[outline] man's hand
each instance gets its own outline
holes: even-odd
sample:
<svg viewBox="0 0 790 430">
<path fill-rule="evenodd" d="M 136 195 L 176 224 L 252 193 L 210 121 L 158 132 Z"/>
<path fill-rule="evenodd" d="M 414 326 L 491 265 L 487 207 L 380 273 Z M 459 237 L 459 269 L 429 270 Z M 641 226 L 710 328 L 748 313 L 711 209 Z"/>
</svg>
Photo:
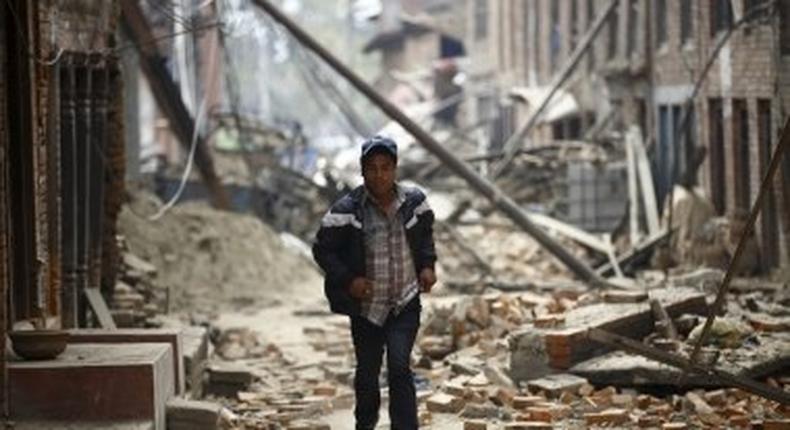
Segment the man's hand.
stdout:
<svg viewBox="0 0 790 430">
<path fill-rule="evenodd" d="M 367 298 L 372 297 L 373 289 L 373 282 L 368 279 L 364 277 L 355 277 L 352 281 L 349 287 L 349 291 L 352 297 L 359 299 L 363 299 Z"/>
<path fill-rule="evenodd" d="M 425 267 L 421 270 L 419 274 L 419 281 L 422 292 L 426 293 L 430 293 L 433 286 L 437 281 L 435 273 L 433 269 Z"/>
</svg>

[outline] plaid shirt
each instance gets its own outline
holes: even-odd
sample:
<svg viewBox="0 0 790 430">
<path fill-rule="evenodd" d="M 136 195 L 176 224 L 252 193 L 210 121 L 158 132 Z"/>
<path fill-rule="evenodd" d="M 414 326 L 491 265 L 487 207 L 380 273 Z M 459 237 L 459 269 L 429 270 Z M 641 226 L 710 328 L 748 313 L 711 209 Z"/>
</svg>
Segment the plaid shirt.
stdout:
<svg viewBox="0 0 790 430">
<path fill-rule="evenodd" d="M 405 193 L 397 186 L 397 194 L 392 214 L 385 214 L 376 204 L 372 197 L 366 193 L 364 201 L 364 214 L 363 225 L 365 240 L 366 275 L 374 283 L 372 296 L 362 302 L 361 315 L 378 326 L 383 326 L 390 312 L 397 314 L 412 299 L 417 295 L 419 289 L 411 252 L 406 239 L 403 221 L 398 210 L 405 200 Z"/>
</svg>

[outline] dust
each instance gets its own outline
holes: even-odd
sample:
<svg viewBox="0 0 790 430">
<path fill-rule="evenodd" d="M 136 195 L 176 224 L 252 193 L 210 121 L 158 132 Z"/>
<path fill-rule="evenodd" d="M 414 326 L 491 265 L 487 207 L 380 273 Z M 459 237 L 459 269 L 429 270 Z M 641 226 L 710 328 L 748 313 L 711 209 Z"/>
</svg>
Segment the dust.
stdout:
<svg viewBox="0 0 790 430">
<path fill-rule="evenodd" d="M 169 312 L 190 311 L 224 311 L 266 306 L 286 302 L 305 293 L 305 289 L 320 287 L 320 273 L 307 257 L 288 248 L 276 232 L 253 216 L 217 210 L 204 203 L 190 202 L 178 205 L 154 222 L 145 218 L 155 212 L 161 204 L 155 196 L 147 192 L 133 191 L 119 218 L 119 231 L 125 237 L 130 251 L 158 268 L 157 283 L 169 288 Z"/>
</svg>

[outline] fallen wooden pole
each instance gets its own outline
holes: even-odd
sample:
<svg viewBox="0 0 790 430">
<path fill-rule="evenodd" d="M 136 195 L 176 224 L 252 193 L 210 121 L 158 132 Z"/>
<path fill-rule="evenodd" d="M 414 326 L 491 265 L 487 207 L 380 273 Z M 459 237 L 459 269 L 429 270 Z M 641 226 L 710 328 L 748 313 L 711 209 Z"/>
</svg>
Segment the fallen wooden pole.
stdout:
<svg viewBox="0 0 790 430">
<path fill-rule="evenodd" d="M 596 287 L 609 286 L 608 282 L 598 275 L 585 263 L 577 259 L 562 246 L 534 224 L 516 202 L 502 192 L 500 188 L 478 174 L 466 163 L 444 147 L 412 120 L 342 63 L 313 38 L 288 18 L 267 0 L 253 0 L 253 4 L 260 8 L 281 25 L 287 29 L 299 43 L 310 49 L 365 96 L 412 135 L 424 147 L 441 161 L 452 171 L 467 182 L 475 190 L 490 200 L 494 206 L 501 211 L 523 230 L 534 238 L 548 251 L 556 257 L 578 277 Z"/>
<path fill-rule="evenodd" d="M 740 238 L 718 291 L 716 298 L 710 309 L 702 331 L 695 345 L 689 362 L 693 365 L 696 361 L 700 350 L 709 333 L 715 317 L 723 305 L 736 267 L 747 241 L 751 235 L 757 217 L 763 204 L 763 200 L 777 170 L 785 149 L 790 145 L 790 116 L 786 121 L 778 144 L 773 151 L 767 170 L 764 176 L 756 199 L 753 204 L 744 230 Z"/>
<path fill-rule="evenodd" d="M 677 368 L 690 370 L 722 383 L 724 385 L 739 388 L 770 400 L 786 405 L 790 404 L 790 394 L 768 385 L 714 368 L 709 368 L 696 364 L 685 358 L 644 344 L 638 341 L 597 328 L 593 328 L 588 331 L 588 337 L 602 344 L 636 354 Z"/>
</svg>

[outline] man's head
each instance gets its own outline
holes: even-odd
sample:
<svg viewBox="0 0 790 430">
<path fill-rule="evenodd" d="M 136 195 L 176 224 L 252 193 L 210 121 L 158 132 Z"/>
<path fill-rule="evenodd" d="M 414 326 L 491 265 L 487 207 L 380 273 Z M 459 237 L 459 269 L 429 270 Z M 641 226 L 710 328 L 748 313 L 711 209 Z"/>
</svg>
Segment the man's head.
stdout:
<svg viewBox="0 0 790 430">
<path fill-rule="evenodd" d="M 389 196 L 393 189 L 396 177 L 397 153 L 397 145 L 393 140 L 382 136 L 374 136 L 363 143 L 360 160 L 362 168 L 362 173 L 366 187 L 373 196 L 378 199 L 384 199 Z"/>
</svg>

